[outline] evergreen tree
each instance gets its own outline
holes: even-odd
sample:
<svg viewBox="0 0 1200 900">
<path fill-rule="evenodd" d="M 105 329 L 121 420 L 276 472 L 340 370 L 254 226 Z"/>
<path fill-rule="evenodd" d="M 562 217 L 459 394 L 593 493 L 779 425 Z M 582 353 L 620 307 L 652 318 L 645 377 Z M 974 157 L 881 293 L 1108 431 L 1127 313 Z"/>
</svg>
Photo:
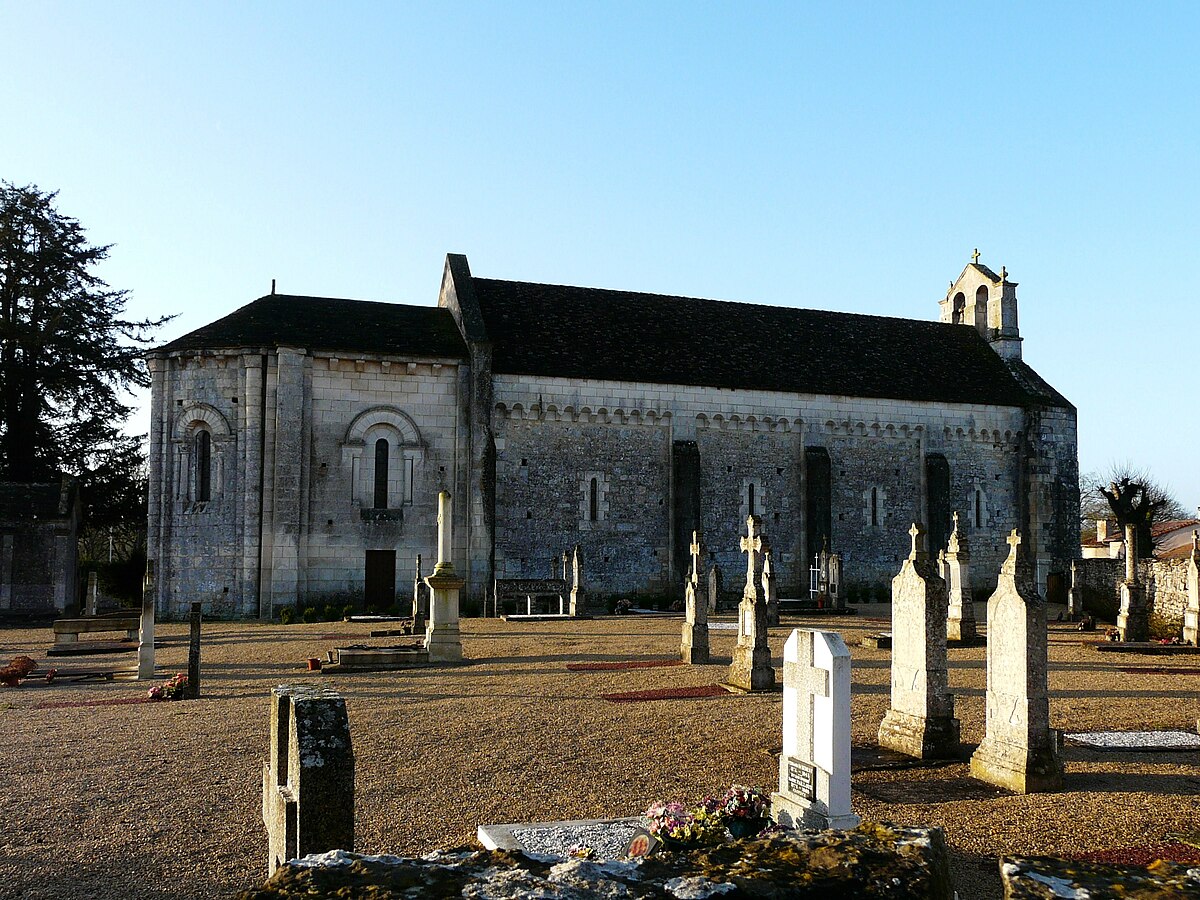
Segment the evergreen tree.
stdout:
<svg viewBox="0 0 1200 900">
<path fill-rule="evenodd" d="M 106 525 L 144 515 L 145 485 L 142 438 L 124 434 L 121 427 L 132 410 L 126 402 L 130 388 L 150 383 L 141 354 L 153 330 L 171 318 L 135 321 L 124 317 L 128 291 L 111 289 L 93 270 L 108 255 L 109 246 L 90 246 L 80 223 L 56 210 L 56 193 L 0 181 L 0 479 L 25 482 L 55 479 L 61 471 L 81 478 L 86 513 L 93 525 Z"/>
</svg>

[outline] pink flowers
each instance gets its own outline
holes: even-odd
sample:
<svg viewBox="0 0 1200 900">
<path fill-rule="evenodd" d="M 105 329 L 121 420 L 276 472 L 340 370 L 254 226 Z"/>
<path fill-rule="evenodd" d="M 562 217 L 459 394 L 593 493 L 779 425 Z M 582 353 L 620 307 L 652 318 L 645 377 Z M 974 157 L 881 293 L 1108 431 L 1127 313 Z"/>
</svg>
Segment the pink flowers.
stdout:
<svg viewBox="0 0 1200 900">
<path fill-rule="evenodd" d="M 186 698 L 188 680 L 186 674 L 178 673 L 165 684 L 156 686 L 149 689 L 148 696 L 152 701 L 182 700 Z"/>
</svg>

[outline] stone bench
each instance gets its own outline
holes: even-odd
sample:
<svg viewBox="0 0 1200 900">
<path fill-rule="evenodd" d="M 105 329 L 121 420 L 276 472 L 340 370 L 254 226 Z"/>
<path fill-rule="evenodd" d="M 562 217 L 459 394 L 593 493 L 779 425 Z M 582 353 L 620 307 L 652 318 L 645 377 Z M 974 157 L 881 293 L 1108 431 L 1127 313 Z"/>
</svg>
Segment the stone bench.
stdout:
<svg viewBox="0 0 1200 900">
<path fill-rule="evenodd" d="M 533 615 L 535 600 L 540 601 L 544 598 L 550 601 L 548 612 L 553 613 L 553 598 L 558 600 L 558 614 L 565 614 L 565 599 L 570 591 L 567 581 L 563 579 L 495 579 L 495 596 L 498 610 L 506 599 L 515 599 L 518 603 L 518 613 Z M 520 609 L 521 602 L 525 604 L 525 610 Z"/>
<path fill-rule="evenodd" d="M 52 627 L 55 637 L 55 645 L 79 642 L 79 634 L 124 631 L 130 640 L 138 640 L 141 619 L 137 616 L 98 616 L 83 618 L 59 619 L 54 621 Z"/>
</svg>

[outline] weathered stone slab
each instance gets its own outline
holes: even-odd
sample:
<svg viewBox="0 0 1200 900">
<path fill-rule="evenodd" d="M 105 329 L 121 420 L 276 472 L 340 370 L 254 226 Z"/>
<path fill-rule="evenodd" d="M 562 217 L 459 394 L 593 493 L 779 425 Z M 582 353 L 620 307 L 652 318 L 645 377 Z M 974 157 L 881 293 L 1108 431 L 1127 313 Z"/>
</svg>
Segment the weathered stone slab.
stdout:
<svg viewBox="0 0 1200 900">
<path fill-rule="evenodd" d="M 268 834 L 268 875 L 288 860 L 334 849 L 354 849 L 354 757 L 345 702 L 337 693 L 317 687 L 282 685 L 274 688 L 271 695 L 269 756 L 263 768 L 263 818 Z"/>
<path fill-rule="evenodd" d="M 812 831 L 781 834 L 738 841 L 698 850 L 673 852 L 643 860 L 616 861 L 562 860 L 554 856 L 531 857 L 515 850 L 447 851 L 420 858 L 372 857 L 338 851 L 301 860 L 282 867 L 261 889 L 239 893 L 239 900 L 349 896 L 494 897 L 558 897 L 576 900 L 675 900 L 704 897 L 737 898 L 785 896 L 799 900 L 854 897 L 869 900 L 950 900 L 953 896 L 946 846 L 942 830 L 865 824 L 852 831 Z"/>
<path fill-rule="evenodd" d="M 893 636 L 890 632 L 864 636 L 860 641 L 861 646 L 874 649 L 891 649 L 893 645 Z"/>
<path fill-rule="evenodd" d="M 946 626 L 947 614 L 946 585 L 925 549 L 923 528 L 914 523 L 909 533 L 912 541 L 910 553 L 892 584 L 892 633 L 891 704 L 879 728 L 878 741 L 881 746 L 922 759 L 956 757 L 959 753 L 959 721 L 953 717 L 954 700 L 949 691 L 946 649 Z"/>
<path fill-rule="evenodd" d="M 779 824 L 790 827 L 829 828 L 852 828 L 860 821 L 851 809 L 851 735 L 850 702 L 851 666 L 850 654 L 839 634 L 808 629 L 794 629 L 784 646 L 783 723 L 783 744 L 780 760 L 779 790 L 772 794 L 772 816 Z"/>
<path fill-rule="evenodd" d="M 988 603 L 986 735 L 971 759 L 971 773 L 974 777 L 1021 793 L 1056 790 L 1062 787 L 1063 771 L 1058 734 L 1050 729 L 1047 678 L 1047 628 L 1044 602 L 1032 587 L 1032 570 L 1019 533 L 1014 529 L 1009 539 L 1010 553 L 1000 572 L 997 588 Z"/>
<path fill-rule="evenodd" d="M 512 823 L 480 825 L 477 830 L 477 839 L 487 850 L 510 850 L 534 853 L 555 853 L 548 845 L 547 833 L 553 833 L 552 842 L 565 844 L 560 855 L 565 857 L 570 847 L 576 844 L 585 844 L 593 849 L 602 860 L 619 858 L 620 851 L 611 853 L 603 852 L 611 847 L 626 847 L 636 832 L 645 829 L 646 820 L 640 816 L 612 819 L 588 819 L 530 823 Z"/>
<path fill-rule="evenodd" d="M 1001 860 L 1000 868 L 1005 900 L 1060 900 L 1065 897 L 1080 900 L 1121 897 L 1127 900 L 1159 900 L 1200 896 L 1200 867 L 1157 861 L 1149 867 L 1104 864 L 1065 860 L 1048 857 L 1012 857 Z"/>
</svg>

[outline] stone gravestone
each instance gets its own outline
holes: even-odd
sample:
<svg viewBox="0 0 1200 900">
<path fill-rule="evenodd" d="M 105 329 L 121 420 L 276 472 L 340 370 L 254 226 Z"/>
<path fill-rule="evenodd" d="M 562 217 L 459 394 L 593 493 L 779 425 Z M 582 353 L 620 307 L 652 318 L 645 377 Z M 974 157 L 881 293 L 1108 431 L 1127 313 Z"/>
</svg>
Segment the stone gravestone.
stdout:
<svg viewBox="0 0 1200 900">
<path fill-rule="evenodd" d="M 771 548 L 766 545 L 766 539 L 764 535 L 764 543 L 762 577 L 762 586 L 767 606 L 767 623 L 769 627 L 777 627 L 780 623 L 780 611 L 776 579 L 773 567 Z"/>
<path fill-rule="evenodd" d="M 194 700 L 200 698 L 200 660 L 201 648 L 200 644 L 202 615 L 200 602 L 192 602 L 189 615 L 190 627 L 187 684 L 187 698 Z"/>
<path fill-rule="evenodd" d="M 155 629 L 155 603 L 154 598 L 155 564 L 154 560 L 147 560 L 143 584 L 143 595 L 139 634 L 138 657 L 138 680 L 154 677 L 155 661 L 154 633 Z"/>
<path fill-rule="evenodd" d="M 428 607 L 428 589 L 422 578 L 422 557 L 419 553 L 416 558 L 416 568 L 413 588 L 412 635 L 424 634 L 426 630 Z"/>
<path fill-rule="evenodd" d="M 1184 613 L 1183 641 L 1200 647 L 1200 532 L 1194 530 L 1192 537 L 1193 543 L 1187 566 L 1187 601 Z"/>
<path fill-rule="evenodd" d="M 1083 615 L 1083 590 L 1076 560 L 1071 561 L 1071 582 L 1068 595 L 1067 615 L 1068 621 L 1079 621 Z"/>
<path fill-rule="evenodd" d="M 848 649 L 838 633 L 795 628 L 785 644 L 783 679 L 783 748 L 780 760 L 779 792 L 772 794 L 772 815 L 779 824 L 789 827 L 851 829 L 860 821 L 851 811 L 851 722 L 850 713 L 851 661 Z"/>
<path fill-rule="evenodd" d="M 431 592 L 430 613 L 425 645 L 431 661 L 452 662 L 462 660 L 462 652 L 459 625 L 459 592 L 465 582 L 456 574 L 452 561 L 452 511 L 451 494 L 442 490 L 439 494 L 438 529 L 438 559 L 433 574 L 424 580 Z"/>
<path fill-rule="evenodd" d="M 718 611 L 719 596 L 721 584 L 721 574 L 718 566 L 715 564 L 710 567 L 708 574 L 708 608 L 710 612 L 714 612 Z"/>
<path fill-rule="evenodd" d="M 892 584 L 892 632 L 891 705 L 879 727 L 878 742 L 882 746 L 919 759 L 953 758 L 959 753 L 959 721 L 953 717 L 953 698 L 949 691 L 946 648 L 946 586 L 925 549 L 923 528 L 914 523 L 909 533 L 913 542 L 910 553 Z"/>
<path fill-rule="evenodd" d="M 747 537 L 741 538 L 740 549 L 748 554 L 747 573 L 743 597 L 738 609 L 738 635 L 728 676 L 728 685 L 744 691 L 769 691 L 775 688 L 775 674 L 772 667 L 768 641 L 766 600 L 762 587 L 760 556 L 764 543 L 758 530 L 760 521 L 753 515 L 747 518 Z"/>
<path fill-rule="evenodd" d="M 828 558 L 828 568 L 827 583 L 831 608 L 841 611 L 846 610 L 846 599 L 842 589 L 842 561 L 839 553 L 831 553 Z"/>
<path fill-rule="evenodd" d="M 1022 793 L 1056 790 L 1062 787 L 1063 771 L 1058 734 L 1050 729 L 1047 678 L 1047 628 L 1045 607 L 1032 584 L 1032 569 L 1026 553 L 1021 550 L 1021 537 L 1015 528 L 1009 538 L 1010 554 L 1001 569 L 997 587 L 988 603 L 987 617 L 986 734 L 970 761 L 971 776 Z"/>
<path fill-rule="evenodd" d="M 337 849 L 354 850 L 354 781 L 355 765 L 345 701 L 335 692 L 319 687 L 280 685 L 271 691 L 269 756 L 264 765 L 262 814 L 268 837 L 268 875 L 273 874 L 285 861 Z"/>
<path fill-rule="evenodd" d="M 88 572 L 85 602 L 85 616 L 96 616 L 98 609 L 98 576 L 96 571 L 93 570 Z"/>
<path fill-rule="evenodd" d="M 571 564 L 571 570 L 572 586 L 570 594 L 570 602 L 569 611 L 571 616 L 580 616 L 586 613 L 586 602 L 582 580 L 582 566 L 581 549 L 579 544 L 575 544 L 572 551 Z"/>
<path fill-rule="evenodd" d="M 953 513 L 953 527 L 945 554 L 945 576 L 948 594 L 947 639 L 964 643 L 972 643 L 978 638 L 970 577 L 968 540 L 960 530 L 958 512 Z"/>
<path fill-rule="evenodd" d="M 1120 586 L 1120 607 L 1117 619 L 1117 628 L 1120 634 L 1120 641 L 1139 642 L 1149 640 L 1149 610 L 1146 597 L 1138 578 L 1137 565 L 1136 528 L 1128 524 L 1125 528 L 1125 552 L 1126 570 L 1125 577 Z"/>
<path fill-rule="evenodd" d="M 703 551 L 697 532 L 693 530 L 690 548 L 691 558 L 691 567 L 685 586 L 685 615 L 680 652 L 683 662 L 694 665 L 703 665 L 710 663 L 707 617 L 707 604 L 699 593 L 700 583 L 701 562 Z"/>
</svg>

